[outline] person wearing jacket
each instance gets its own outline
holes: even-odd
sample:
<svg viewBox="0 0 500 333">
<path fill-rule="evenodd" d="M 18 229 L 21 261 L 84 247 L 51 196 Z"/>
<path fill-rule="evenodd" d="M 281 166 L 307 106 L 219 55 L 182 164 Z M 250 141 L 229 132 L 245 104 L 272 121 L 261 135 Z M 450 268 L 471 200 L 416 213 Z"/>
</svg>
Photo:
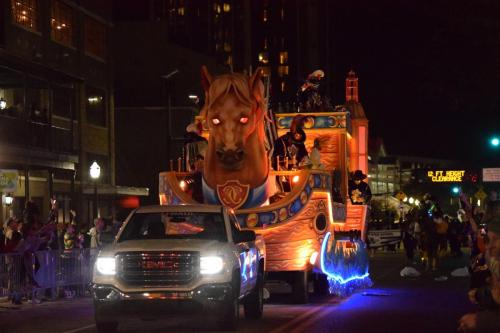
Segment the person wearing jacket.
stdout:
<svg viewBox="0 0 500 333">
<path fill-rule="evenodd" d="M 476 304 L 480 305 L 480 311 L 464 315 L 459 321 L 459 330 L 464 332 L 496 333 L 500 332 L 500 200 L 490 204 L 482 221 L 487 227 L 486 242 L 487 244 L 485 254 L 486 262 L 491 273 L 490 284 L 469 292 L 469 298 Z"/>
</svg>

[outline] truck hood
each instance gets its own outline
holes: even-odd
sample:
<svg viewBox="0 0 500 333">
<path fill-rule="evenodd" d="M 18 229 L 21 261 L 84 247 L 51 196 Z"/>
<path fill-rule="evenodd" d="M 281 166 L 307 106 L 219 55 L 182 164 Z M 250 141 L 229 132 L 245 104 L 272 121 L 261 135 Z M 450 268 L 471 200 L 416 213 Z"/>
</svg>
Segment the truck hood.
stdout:
<svg viewBox="0 0 500 333">
<path fill-rule="evenodd" d="M 186 239 L 171 239 L 169 240 L 134 240 L 126 241 L 114 244 L 102 250 L 100 254 L 102 257 L 107 255 L 112 256 L 120 252 L 141 251 L 198 251 L 206 255 L 221 254 L 228 244 L 227 242 L 220 242 L 216 240 Z"/>
</svg>

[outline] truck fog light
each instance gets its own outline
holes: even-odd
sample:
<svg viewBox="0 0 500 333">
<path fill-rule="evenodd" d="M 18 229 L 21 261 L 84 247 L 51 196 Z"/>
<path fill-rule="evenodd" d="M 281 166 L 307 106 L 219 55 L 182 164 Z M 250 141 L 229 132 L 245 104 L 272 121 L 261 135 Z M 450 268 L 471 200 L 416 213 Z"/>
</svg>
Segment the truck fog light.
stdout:
<svg viewBox="0 0 500 333">
<path fill-rule="evenodd" d="M 201 274 L 205 274 L 207 275 L 220 273 L 223 269 L 224 265 L 223 259 L 221 257 L 215 256 L 208 256 L 206 257 L 201 257 L 200 260 L 200 270 Z"/>
<path fill-rule="evenodd" d="M 116 265 L 115 258 L 105 257 L 98 257 L 96 263 L 96 267 L 98 272 L 103 275 L 115 275 L 116 273 Z"/>
</svg>

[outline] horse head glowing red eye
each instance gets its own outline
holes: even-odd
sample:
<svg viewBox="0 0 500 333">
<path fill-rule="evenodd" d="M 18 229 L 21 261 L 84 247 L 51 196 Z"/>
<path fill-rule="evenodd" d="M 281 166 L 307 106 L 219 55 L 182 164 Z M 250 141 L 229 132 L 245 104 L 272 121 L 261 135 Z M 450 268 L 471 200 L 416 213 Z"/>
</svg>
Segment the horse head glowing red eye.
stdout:
<svg viewBox="0 0 500 333">
<path fill-rule="evenodd" d="M 214 125 L 218 125 L 222 122 L 217 118 L 213 118 L 212 121 L 212 122 Z"/>
<path fill-rule="evenodd" d="M 247 124 L 249 119 L 248 117 L 241 117 L 240 119 L 240 123 L 243 124 Z"/>
</svg>

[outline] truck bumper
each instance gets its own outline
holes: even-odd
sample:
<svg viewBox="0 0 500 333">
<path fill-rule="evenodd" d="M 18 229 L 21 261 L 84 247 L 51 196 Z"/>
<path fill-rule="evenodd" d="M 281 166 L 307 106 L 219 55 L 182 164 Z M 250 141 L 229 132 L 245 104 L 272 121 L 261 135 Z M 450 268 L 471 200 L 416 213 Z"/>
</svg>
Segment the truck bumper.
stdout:
<svg viewBox="0 0 500 333">
<path fill-rule="evenodd" d="M 143 292 L 125 293 L 109 285 L 93 285 L 93 295 L 96 320 L 104 322 L 111 321 L 120 321 L 120 319 L 133 317 L 138 318 L 157 318 L 172 315 L 180 315 L 184 314 L 193 315 L 197 314 L 210 315 L 218 315 L 224 311 L 224 305 L 232 299 L 233 292 L 231 283 L 226 283 L 222 284 L 215 284 L 203 285 L 191 291 L 185 291 L 179 292 L 175 291 Z"/>
</svg>

